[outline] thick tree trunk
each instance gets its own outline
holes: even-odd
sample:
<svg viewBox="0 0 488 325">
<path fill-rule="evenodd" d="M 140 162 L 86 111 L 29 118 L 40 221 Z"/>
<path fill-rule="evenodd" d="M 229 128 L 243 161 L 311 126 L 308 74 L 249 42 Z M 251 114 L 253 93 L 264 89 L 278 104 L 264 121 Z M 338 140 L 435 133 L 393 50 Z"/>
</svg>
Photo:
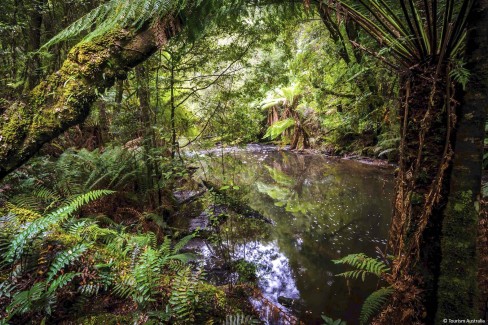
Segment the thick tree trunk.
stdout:
<svg viewBox="0 0 488 325">
<path fill-rule="evenodd" d="M 443 208 L 446 204 L 448 189 L 448 170 L 452 154 L 451 143 L 452 128 L 455 120 L 450 100 L 452 88 L 447 76 L 446 67 L 429 64 L 410 71 L 403 78 L 403 105 L 400 118 L 402 136 L 399 167 L 396 179 L 396 196 L 394 214 L 391 226 L 389 245 L 395 258 L 393 265 L 391 282 L 395 289 L 392 301 L 377 321 L 382 324 L 401 323 L 414 324 L 420 322 L 432 323 L 435 316 L 436 304 L 436 286 L 439 270 L 440 232 Z"/>
<path fill-rule="evenodd" d="M 478 319 L 477 278 L 478 267 L 476 249 L 478 221 L 479 215 L 485 121 L 485 117 L 488 112 L 488 61 L 485 56 L 488 51 L 488 0 L 478 0 L 469 20 L 471 30 L 468 35 L 468 39 L 466 56 L 471 76 L 461 105 L 459 109 L 455 143 L 455 149 L 447 207 L 445 211 L 442 227 L 442 240 L 441 244 L 442 256 L 439 281 L 437 323 L 441 324 L 444 319 Z"/>
<path fill-rule="evenodd" d="M 53 139 L 70 127 L 84 121 L 88 115 L 91 106 L 101 92 L 112 86 L 117 78 L 125 78 L 127 71 L 151 56 L 178 28 L 173 19 L 163 19 L 157 24 L 153 24 L 137 31 L 127 30 L 112 31 L 91 41 L 80 43 L 72 49 L 60 70 L 52 74 L 31 91 L 26 101 L 14 103 L 8 107 L 0 108 L 1 117 L 0 122 L 0 180 L 16 168 L 23 164 L 37 152 L 43 144 Z"/>
</svg>

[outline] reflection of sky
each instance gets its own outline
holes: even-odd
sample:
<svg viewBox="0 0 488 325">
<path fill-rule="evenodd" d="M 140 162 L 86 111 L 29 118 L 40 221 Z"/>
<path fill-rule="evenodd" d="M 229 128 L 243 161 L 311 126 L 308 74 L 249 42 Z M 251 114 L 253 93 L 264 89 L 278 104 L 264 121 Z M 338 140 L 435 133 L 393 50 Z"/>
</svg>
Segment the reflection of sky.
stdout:
<svg viewBox="0 0 488 325">
<path fill-rule="evenodd" d="M 234 260 L 243 259 L 256 265 L 257 269 L 258 285 L 265 297 L 274 303 L 278 305 L 278 297 L 282 296 L 288 298 L 297 299 L 301 296 L 296 285 L 288 259 L 284 254 L 280 252 L 277 241 L 276 240 L 268 243 L 263 243 L 255 241 L 234 247 Z M 209 257 L 213 255 L 207 246 L 200 246 L 200 252 L 204 257 L 203 261 L 209 261 Z"/>
<path fill-rule="evenodd" d="M 257 265 L 258 268 L 257 273 L 259 286 L 265 296 L 276 304 L 280 295 L 289 298 L 298 299 L 300 295 L 296 285 L 288 259 L 285 255 L 281 253 L 276 240 L 266 244 L 258 242 L 254 242 L 239 246 L 236 250 L 236 258 L 242 258 Z"/>
</svg>

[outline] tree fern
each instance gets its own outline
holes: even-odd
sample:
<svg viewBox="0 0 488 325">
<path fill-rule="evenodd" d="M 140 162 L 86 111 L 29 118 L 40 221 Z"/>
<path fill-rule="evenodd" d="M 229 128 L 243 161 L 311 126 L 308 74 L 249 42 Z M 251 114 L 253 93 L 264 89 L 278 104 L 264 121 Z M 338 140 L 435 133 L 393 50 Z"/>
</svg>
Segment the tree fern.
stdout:
<svg viewBox="0 0 488 325">
<path fill-rule="evenodd" d="M 383 306 L 387 301 L 389 297 L 394 291 L 393 287 L 384 287 L 374 292 L 369 296 L 368 296 L 363 304 L 360 315 L 360 324 L 367 324 L 369 320 L 379 312 Z"/>
<path fill-rule="evenodd" d="M 115 0 L 111 0 L 101 5 L 76 21 L 54 37 L 50 41 L 43 45 L 42 49 L 47 48 L 57 43 L 74 38 L 86 32 L 85 40 L 88 40 L 118 28 L 138 28 L 143 27 L 144 23 L 151 22 L 169 15 L 174 14 L 186 4 L 186 1 L 176 0 L 137 0 L 133 1 Z"/>
</svg>

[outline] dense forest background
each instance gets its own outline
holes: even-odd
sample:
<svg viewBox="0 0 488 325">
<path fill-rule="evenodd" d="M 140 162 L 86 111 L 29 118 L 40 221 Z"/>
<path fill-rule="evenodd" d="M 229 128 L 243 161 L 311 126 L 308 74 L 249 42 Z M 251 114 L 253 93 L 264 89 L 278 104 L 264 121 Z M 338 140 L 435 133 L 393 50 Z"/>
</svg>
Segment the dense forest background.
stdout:
<svg viewBox="0 0 488 325">
<path fill-rule="evenodd" d="M 236 184 L 196 184 L 192 176 L 199 163 L 187 152 L 257 143 L 272 143 L 288 150 L 381 159 L 398 164 L 394 216 L 384 262 L 360 255 L 339 261 L 362 271 L 380 276 L 381 285 L 361 323 L 441 323 L 442 319 L 477 319 L 486 315 L 488 254 L 481 185 L 485 131 L 487 64 L 483 58 L 488 22 L 486 1 L 241 1 L 117 1 L 5 0 L 0 15 L 0 178 L 0 254 L 0 315 L 5 323 L 183 323 L 246 323 L 258 317 L 245 298 L 252 295 L 252 265 L 228 263 L 231 271 L 248 280 L 219 286 L 210 283 L 184 247 L 195 235 L 177 227 L 174 221 L 196 213 L 188 207 L 193 198 L 177 197 L 182 190 L 207 191 L 203 204 L 224 202 L 246 215 L 250 213 Z"/>
</svg>

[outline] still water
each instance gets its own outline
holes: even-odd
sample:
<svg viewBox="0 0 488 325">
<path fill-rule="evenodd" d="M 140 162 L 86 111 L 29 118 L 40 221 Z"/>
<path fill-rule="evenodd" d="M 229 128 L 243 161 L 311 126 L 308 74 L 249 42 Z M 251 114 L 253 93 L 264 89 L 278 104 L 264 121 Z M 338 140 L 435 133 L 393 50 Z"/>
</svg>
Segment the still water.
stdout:
<svg viewBox="0 0 488 325">
<path fill-rule="evenodd" d="M 254 209 L 273 221 L 273 225 L 254 220 L 250 222 L 228 221 L 225 229 L 230 233 L 227 243 L 232 249 L 232 259 L 242 258 L 257 265 L 258 285 L 266 299 L 303 320 L 307 324 L 319 324 L 321 313 L 336 319 L 341 318 L 349 324 L 357 324 L 361 305 L 365 298 L 376 289 L 377 280 L 372 277 L 362 281 L 347 280 L 334 275 L 351 269 L 343 265 L 336 265 L 331 261 L 350 254 L 362 252 L 370 256 L 377 256 L 377 247 L 384 251 L 392 209 L 393 187 L 392 167 L 379 167 L 348 160 L 329 158 L 315 154 L 301 154 L 285 151 L 279 151 L 272 147 L 250 146 L 244 149 L 215 150 L 206 153 L 199 176 L 217 183 L 238 186 L 234 191 Z M 284 301 L 294 301 L 298 307 L 286 308 Z M 219 254 L 216 250 L 205 254 Z M 270 319 L 270 323 L 284 323 Z"/>
</svg>

